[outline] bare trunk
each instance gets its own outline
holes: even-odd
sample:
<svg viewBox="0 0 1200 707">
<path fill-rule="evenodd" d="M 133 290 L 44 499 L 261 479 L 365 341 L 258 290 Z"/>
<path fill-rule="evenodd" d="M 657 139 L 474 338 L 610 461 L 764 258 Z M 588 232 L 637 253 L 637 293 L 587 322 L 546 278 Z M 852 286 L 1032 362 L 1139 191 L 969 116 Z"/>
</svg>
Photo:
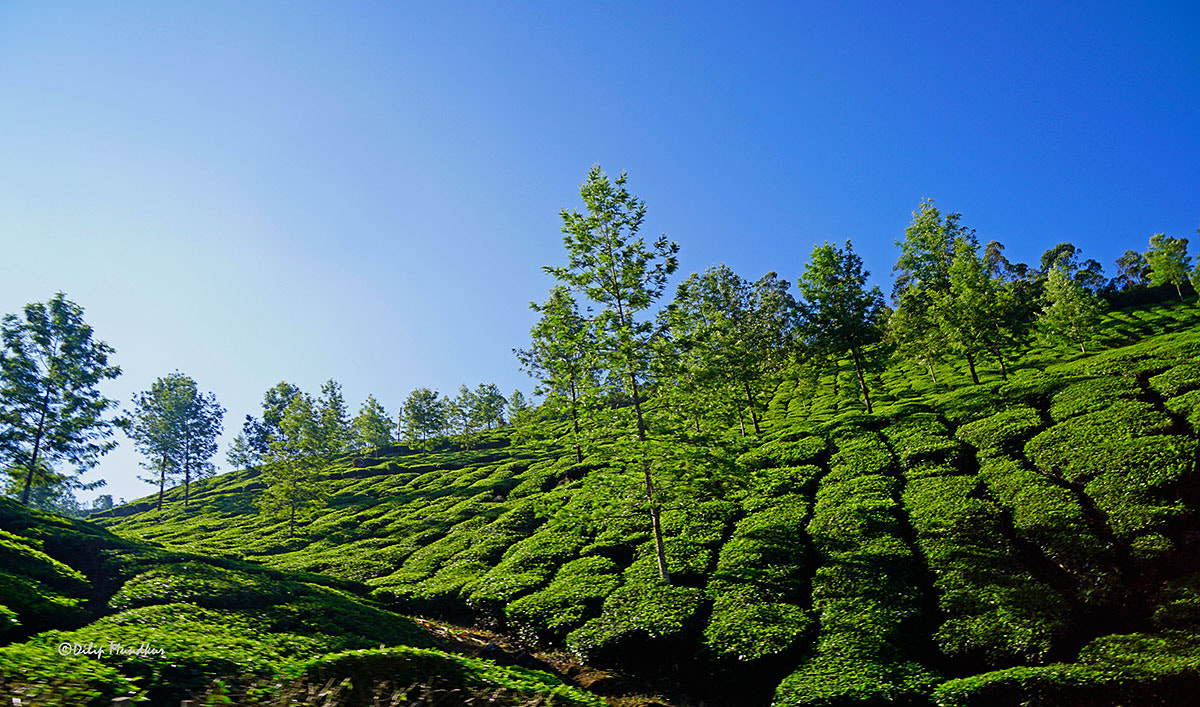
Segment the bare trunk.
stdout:
<svg viewBox="0 0 1200 707">
<path fill-rule="evenodd" d="M 862 368 L 863 368 L 860 354 L 857 348 L 852 348 L 851 351 L 855 370 L 864 400 L 867 413 L 873 413 L 872 405 Z"/>
<path fill-rule="evenodd" d="M 927 359 L 926 362 L 928 371 L 931 377 L 932 382 L 936 385 L 937 381 L 936 375 L 932 363 L 932 362 Z"/>
<path fill-rule="evenodd" d="M 744 419 L 743 412 L 739 406 L 738 411 L 739 424 L 741 432 L 741 436 L 744 437 L 746 436 L 746 429 L 744 423 Z"/>
<path fill-rule="evenodd" d="M 755 408 L 755 402 L 748 383 L 744 383 L 744 387 L 748 402 L 754 430 L 756 435 L 760 435 L 761 433 L 759 422 Z"/>
<path fill-rule="evenodd" d="M 165 487 L 165 480 L 167 464 L 167 460 L 166 455 L 164 455 L 160 469 L 160 489 L 158 497 L 157 511 L 161 512 Z"/>
<path fill-rule="evenodd" d="M 978 385 L 980 383 L 975 366 L 973 354 L 969 353 L 965 354 L 969 367 L 970 374 L 974 384 Z"/>
<path fill-rule="evenodd" d="M 22 498 L 22 504 L 28 507 L 33 478 L 37 466 L 38 458 L 40 451 L 40 443 L 44 433 L 45 420 L 47 415 L 50 395 L 50 391 L 48 388 L 43 398 L 37 431 L 34 442 L 32 457 L 27 469 L 26 480 Z"/>
<path fill-rule="evenodd" d="M 575 380 L 573 377 L 570 382 L 571 402 L 571 411 L 574 433 L 574 446 L 577 459 L 577 463 L 582 464 L 583 460 L 580 441 L 580 432 L 578 411 L 577 394 Z"/>
<path fill-rule="evenodd" d="M 1004 359 L 999 350 L 995 350 L 994 353 L 996 357 L 1000 367 L 1001 376 L 1004 381 L 1008 381 L 1007 375 L 1007 371 Z"/>
</svg>

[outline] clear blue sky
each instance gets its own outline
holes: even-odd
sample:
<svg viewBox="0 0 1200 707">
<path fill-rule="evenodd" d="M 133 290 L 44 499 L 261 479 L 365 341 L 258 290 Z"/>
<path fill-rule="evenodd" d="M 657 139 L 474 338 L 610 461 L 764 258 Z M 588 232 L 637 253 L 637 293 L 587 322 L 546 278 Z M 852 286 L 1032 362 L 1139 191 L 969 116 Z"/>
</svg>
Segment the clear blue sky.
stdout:
<svg viewBox="0 0 1200 707">
<path fill-rule="evenodd" d="M 722 261 L 752 279 L 772 269 L 794 282 L 815 243 L 850 238 L 886 292 L 899 238 L 920 198 L 929 197 L 1025 262 L 1060 240 L 1070 240 L 1107 267 L 1128 247 L 1143 248 L 1153 232 L 1194 237 L 1200 219 L 1200 7 L 1195 3 L 925 3 L 677 3 L 443 2 L 405 3 L 206 2 L 202 3 L 2 3 L 0 15 L 0 314 L 62 291 L 85 308 L 98 337 L 113 345 L 125 374 L 105 389 L 123 402 L 173 369 L 190 374 L 228 408 L 226 443 L 269 386 L 284 378 L 314 393 L 328 377 L 339 379 L 354 410 L 370 391 L 391 411 L 418 385 L 452 393 L 462 381 L 531 389 L 510 351 L 528 342 L 529 300 L 543 300 L 550 283 L 540 266 L 562 262 L 559 208 L 579 205 L 578 187 L 590 165 L 629 172 L 631 189 L 648 203 L 647 237 L 665 233 L 681 244 L 681 275 Z M 131 500 L 152 490 L 134 479 L 138 457 L 125 439 L 87 478 L 108 478 L 108 492 Z"/>
</svg>

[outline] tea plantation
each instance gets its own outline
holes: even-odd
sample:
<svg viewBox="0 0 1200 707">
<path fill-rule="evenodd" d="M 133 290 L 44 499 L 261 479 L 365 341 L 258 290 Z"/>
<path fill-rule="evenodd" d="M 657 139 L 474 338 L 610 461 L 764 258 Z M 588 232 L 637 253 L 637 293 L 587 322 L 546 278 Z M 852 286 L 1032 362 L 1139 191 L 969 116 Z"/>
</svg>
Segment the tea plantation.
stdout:
<svg viewBox="0 0 1200 707">
<path fill-rule="evenodd" d="M 1189 703 L 1200 688 L 1200 311 L 1192 301 L 1110 312 L 1088 352 L 1037 348 L 1002 374 L 981 365 L 979 386 L 963 370 L 941 367 L 935 384 L 922 366 L 896 363 L 870 374 L 875 412 L 864 412 L 850 366 L 814 377 L 796 371 L 777 381 L 758 435 L 697 439 L 698 452 L 674 457 L 691 470 L 685 494 L 661 513 L 671 583 L 659 578 L 649 516 L 611 503 L 619 471 L 606 467 L 603 441 L 580 464 L 566 439 L 514 445 L 509 427 L 486 433 L 470 451 L 444 444 L 430 452 L 394 446 L 370 457 L 346 457 L 325 470 L 333 494 L 329 504 L 292 538 L 285 521 L 263 519 L 252 502 L 263 484 L 254 470 L 227 473 L 195 485 L 185 512 L 180 488 L 169 492 L 160 514 L 148 498 L 98 515 L 95 525 L 29 512 L 0 500 L 0 641 L 0 693 L 24 696 L 24 704 L 106 704 L 114 696 L 146 697 L 155 705 L 226 688 L 238 704 L 319 704 L 316 688 L 341 684 L 345 704 L 371 704 L 371 691 L 422 686 L 495 695 L 497 704 L 606 704 L 637 704 L 630 694 L 658 692 L 674 704 L 818 705 L 1168 705 Z M 585 691 L 552 674 L 452 653 L 411 616 L 489 628 L 543 655 L 560 655 L 625 677 Z M 163 656 L 59 656 L 58 643 L 110 642 L 163 648 Z"/>
</svg>

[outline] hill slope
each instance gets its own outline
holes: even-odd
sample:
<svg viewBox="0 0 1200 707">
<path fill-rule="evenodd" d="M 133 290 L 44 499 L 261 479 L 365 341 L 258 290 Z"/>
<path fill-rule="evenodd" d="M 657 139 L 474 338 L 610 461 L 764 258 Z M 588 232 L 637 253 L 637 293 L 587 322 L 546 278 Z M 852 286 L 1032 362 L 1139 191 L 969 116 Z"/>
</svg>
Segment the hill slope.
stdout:
<svg viewBox="0 0 1200 707">
<path fill-rule="evenodd" d="M 1200 476 L 1196 472 L 1200 432 L 1200 311 L 1183 304 L 1109 314 L 1097 355 L 1038 350 L 1013 367 L 1008 381 L 983 368 L 983 385 L 965 385 L 962 371 L 942 370 L 935 385 L 922 370 L 892 364 L 870 381 L 880 393 L 874 415 L 862 412 L 848 369 L 818 378 L 797 373 L 781 380 L 769 404 L 761 440 L 701 440 L 689 501 L 663 512 L 672 585 L 658 579 L 646 516 L 613 511 L 613 474 L 599 453 L 579 464 L 561 448 L 510 446 L 503 430 L 484 437 L 484 449 L 416 453 L 398 447 L 371 459 L 345 459 L 326 470 L 336 489 L 330 506 L 296 536 L 253 513 L 254 471 L 229 473 L 199 484 L 186 514 L 175 491 L 161 516 L 143 503 L 116 509 L 98 520 L 121 535 L 208 557 L 246 560 L 282 572 L 314 572 L 367 585 L 373 598 L 394 611 L 478 623 L 628 671 L 642 679 L 669 678 L 718 701 L 763 704 L 1172 704 L 1200 688 Z M 180 575 L 208 578 L 232 559 L 177 562 Z M 135 597 L 159 577 L 131 571 L 113 597 Z M 320 645 L 333 651 L 357 639 L 344 637 Z M 248 603 L 243 618 L 256 621 L 264 611 Z M 206 613 L 196 626 L 223 625 Z M 238 573 L 267 572 L 236 564 Z"/>
</svg>

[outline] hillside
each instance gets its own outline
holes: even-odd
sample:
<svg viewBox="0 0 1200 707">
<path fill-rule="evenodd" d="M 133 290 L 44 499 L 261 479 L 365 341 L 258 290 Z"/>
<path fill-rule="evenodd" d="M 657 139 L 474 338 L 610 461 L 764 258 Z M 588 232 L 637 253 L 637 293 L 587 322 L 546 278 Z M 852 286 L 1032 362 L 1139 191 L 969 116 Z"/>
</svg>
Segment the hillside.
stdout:
<svg viewBox="0 0 1200 707">
<path fill-rule="evenodd" d="M 696 437 L 694 454 L 678 458 L 690 473 L 685 496 L 662 512 L 671 585 L 658 579 L 648 517 L 615 507 L 603 443 L 579 465 L 564 439 L 514 446 L 508 427 L 484 435 L 471 451 L 447 445 L 431 452 L 394 447 L 370 457 L 344 458 L 325 470 L 334 492 L 329 506 L 291 538 L 286 522 L 263 520 L 252 505 L 261 483 L 253 469 L 225 474 L 195 485 L 186 513 L 179 488 L 169 492 L 161 515 L 147 499 L 102 513 L 95 521 L 113 532 L 0 506 L 4 582 L 35 588 L 27 602 L 7 607 L 18 621 L 0 654 L 0 679 L 8 690 L 57 683 L 55 694 L 109 697 L 133 688 L 161 701 L 220 676 L 342 678 L 363 667 L 376 678 L 395 668 L 337 652 L 388 645 L 381 655 L 395 663 L 428 660 L 529 695 L 561 695 L 554 704 L 588 704 L 589 698 L 540 673 L 522 673 L 419 648 L 439 645 L 407 615 L 497 630 L 534 650 L 561 650 L 627 679 L 589 682 L 594 692 L 628 694 L 630 681 L 680 704 L 940 704 L 1175 704 L 1200 687 L 1200 332 L 1200 311 L 1191 302 L 1111 312 L 1089 354 L 1037 348 L 1007 372 L 980 367 L 982 384 L 973 386 L 963 370 L 944 368 L 935 385 L 923 369 L 897 363 L 871 374 L 876 409 L 868 415 L 859 402 L 851 368 L 814 377 L 796 371 L 777 382 L 758 437 Z M 47 648 L 61 641 L 117 640 L 166 646 L 176 674 L 151 660 L 57 659 Z"/>
</svg>

